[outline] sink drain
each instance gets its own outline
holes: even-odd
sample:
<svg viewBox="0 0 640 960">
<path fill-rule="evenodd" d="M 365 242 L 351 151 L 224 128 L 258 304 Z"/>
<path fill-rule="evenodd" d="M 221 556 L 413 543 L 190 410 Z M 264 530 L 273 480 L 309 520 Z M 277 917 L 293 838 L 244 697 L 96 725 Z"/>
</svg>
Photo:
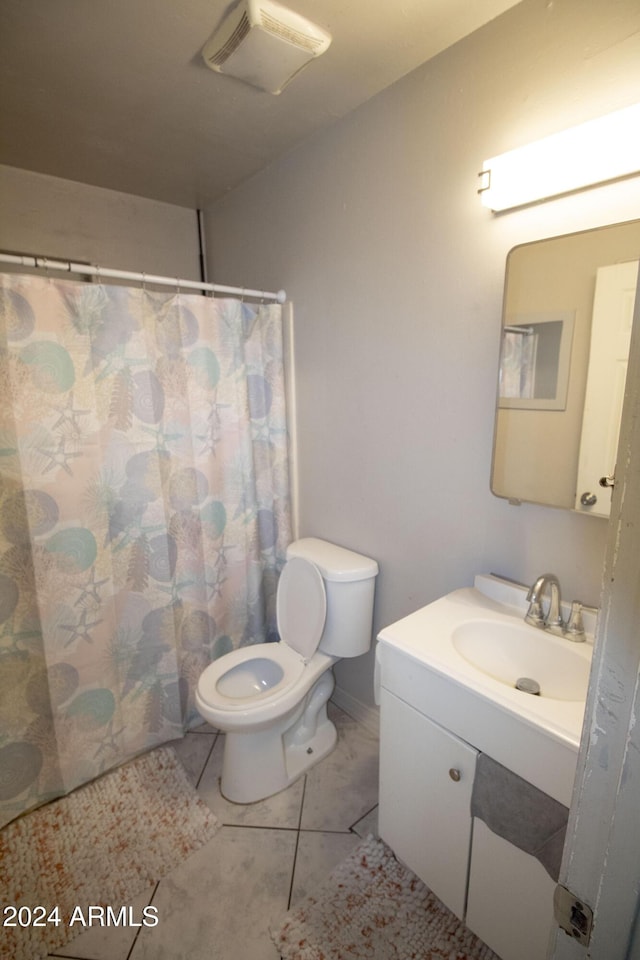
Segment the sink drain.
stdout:
<svg viewBox="0 0 640 960">
<path fill-rule="evenodd" d="M 521 677 L 516 681 L 515 686 L 516 689 L 532 695 L 539 696 L 540 694 L 540 686 L 538 682 L 533 679 L 526 677 Z"/>
</svg>

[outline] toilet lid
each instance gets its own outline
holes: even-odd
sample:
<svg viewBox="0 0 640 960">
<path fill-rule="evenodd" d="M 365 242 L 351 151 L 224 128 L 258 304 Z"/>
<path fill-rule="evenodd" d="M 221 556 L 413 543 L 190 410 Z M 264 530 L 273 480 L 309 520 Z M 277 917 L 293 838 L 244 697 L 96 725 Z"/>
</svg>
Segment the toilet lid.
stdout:
<svg viewBox="0 0 640 960">
<path fill-rule="evenodd" d="M 282 641 L 295 650 L 306 660 L 310 659 L 316 651 L 324 628 L 326 613 L 326 596 L 323 578 L 316 566 L 306 559 L 294 557 L 287 561 L 279 579 L 276 609 L 278 629 Z"/>
</svg>

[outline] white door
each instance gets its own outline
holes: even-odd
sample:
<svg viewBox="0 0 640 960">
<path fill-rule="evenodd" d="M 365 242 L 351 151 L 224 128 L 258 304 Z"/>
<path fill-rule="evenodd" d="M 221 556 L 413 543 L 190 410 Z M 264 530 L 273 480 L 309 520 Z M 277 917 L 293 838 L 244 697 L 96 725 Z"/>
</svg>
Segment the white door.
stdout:
<svg viewBox="0 0 640 960">
<path fill-rule="evenodd" d="M 611 505 L 611 490 L 598 485 L 600 478 L 614 475 L 628 360 L 638 273 L 638 260 L 598 268 L 592 322 L 591 343 L 577 481 L 576 510 L 608 518 Z"/>
<path fill-rule="evenodd" d="M 460 918 L 464 919 L 472 822 L 470 809 L 477 750 L 436 724 L 383 687 L 381 693 L 379 835 L 392 849 L 398 858 L 417 874 L 441 901 Z"/>
</svg>

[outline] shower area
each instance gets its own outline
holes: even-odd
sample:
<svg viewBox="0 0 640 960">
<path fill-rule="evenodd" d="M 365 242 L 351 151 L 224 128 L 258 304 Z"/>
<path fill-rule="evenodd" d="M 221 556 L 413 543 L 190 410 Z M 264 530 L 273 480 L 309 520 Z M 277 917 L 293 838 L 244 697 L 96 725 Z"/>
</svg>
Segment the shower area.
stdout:
<svg viewBox="0 0 640 960">
<path fill-rule="evenodd" d="M 166 289 L 148 284 L 125 286 L 94 275 L 91 281 L 9 272 L 0 274 L 0 746 L 0 824 L 63 794 L 156 745 L 173 740 L 200 722 L 192 699 L 199 674 L 212 660 L 241 645 L 276 639 L 275 590 L 291 532 L 282 306 Z"/>
</svg>

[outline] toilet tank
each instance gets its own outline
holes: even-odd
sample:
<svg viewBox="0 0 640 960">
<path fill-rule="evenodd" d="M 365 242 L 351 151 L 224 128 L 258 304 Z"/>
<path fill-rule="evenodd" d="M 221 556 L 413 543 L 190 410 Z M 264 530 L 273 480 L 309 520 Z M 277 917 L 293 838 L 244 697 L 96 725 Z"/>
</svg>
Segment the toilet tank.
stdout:
<svg viewBox="0 0 640 960">
<path fill-rule="evenodd" d="M 287 558 L 301 557 L 313 563 L 319 570 L 324 580 L 327 602 L 327 609 L 325 625 L 318 649 L 326 654 L 342 658 L 355 657 L 367 652 L 371 643 L 375 578 L 379 570 L 376 561 L 347 549 L 317 538 L 304 538 L 291 543 L 287 550 Z"/>
</svg>

